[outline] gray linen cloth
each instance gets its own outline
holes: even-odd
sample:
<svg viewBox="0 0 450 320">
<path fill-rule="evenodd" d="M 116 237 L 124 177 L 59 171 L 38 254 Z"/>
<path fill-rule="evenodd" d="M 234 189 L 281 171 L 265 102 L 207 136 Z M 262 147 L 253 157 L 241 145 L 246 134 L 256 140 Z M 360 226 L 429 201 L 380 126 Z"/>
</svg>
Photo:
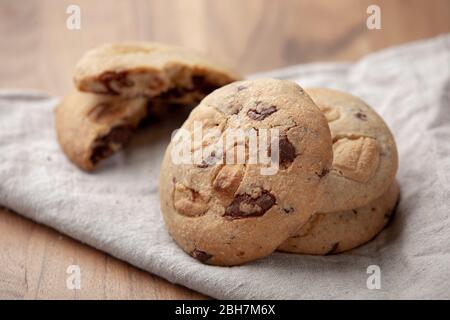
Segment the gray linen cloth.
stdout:
<svg viewBox="0 0 450 320">
<path fill-rule="evenodd" d="M 181 124 L 180 120 L 161 123 L 140 133 L 123 152 L 106 161 L 95 173 L 85 174 L 67 160 L 56 142 L 53 111 L 58 99 L 34 92 L 3 90 L 0 95 L 0 204 L 38 222 L 52 227 L 72 237 L 164 278 L 217 298 L 272 299 L 423 298 L 450 298 L 450 34 L 428 40 L 385 50 L 370 55 L 353 64 L 317 64 L 298 66 L 254 76 L 274 77 L 295 80 L 304 87 L 321 86 L 345 90 L 364 99 L 380 113 L 392 129 L 397 142 L 400 156 L 399 180 L 402 194 L 397 214 L 389 227 L 370 243 L 347 253 L 330 256 L 306 256 L 277 253 L 255 262 L 233 268 L 206 266 L 196 261 L 179 249 L 166 232 L 160 213 L 157 193 L 160 162 L 172 130 Z M 367 289 L 368 276 L 367 267 L 375 264 L 381 269 L 381 289 Z"/>
</svg>

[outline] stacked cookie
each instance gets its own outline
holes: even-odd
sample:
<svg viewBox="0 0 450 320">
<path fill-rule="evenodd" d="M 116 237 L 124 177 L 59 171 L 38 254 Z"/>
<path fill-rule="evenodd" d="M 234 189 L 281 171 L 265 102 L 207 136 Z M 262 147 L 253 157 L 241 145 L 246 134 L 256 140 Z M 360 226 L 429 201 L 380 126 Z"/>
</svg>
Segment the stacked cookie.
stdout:
<svg viewBox="0 0 450 320">
<path fill-rule="evenodd" d="M 110 156 L 118 150 L 127 142 L 134 131 L 142 124 L 164 112 L 168 105 L 196 105 L 202 98 L 215 89 L 240 78 L 232 72 L 199 53 L 182 48 L 150 43 L 129 43 L 107 44 L 86 53 L 76 66 L 74 80 L 76 89 L 65 98 L 56 109 L 56 129 L 59 142 L 64 152 L 71 161 L 83 170 L 92 171 L 100 161 Z"/>
<path fill-rule="evenodd" d="M 224 161 L 228 153 L 235 154 L 240 146 L 248 146 L 251 138 L 214 151 L 215 160 L 197 163 L 177 163 L 174 159 L 174 150 L 179 142 L 176 137 L 168 147 L 162 165 L 160 183 L 161 210 L 169 232 L 180 247 L 196 259 L 208 264 L 229 266 L 240 264 L 266 256 L 276 250 L 306 254 L 330 254 L 352 249 L 370 240 L 386 225 L 398 199 L 399 191 L 395 178 L 398 163 L 396 146 L 392 135 L 383 120 L 361 100 L 346 93 L 325 89 L 304 90 L 293 82 L 269 79 L 235 82 L 215 91 L 204 99 L 193 111 L 182 127 L 189 135 L 195 136 L 195 123 L 201 123 L 208 128 L 216 128 L 220 133 L 212 138 L 208 135 L 198 143 L 196 147 L 209 147 L 224 138 L 229 130 L 255 130 L 259 136 L 269 129 L 278 129 L 278 171 L 271 175 L 261 175 L 261 168 L 268 165 L 249 161 L 251 150 L 243 148 L 245 163 L 230 164 Z"/>
<path fill-rule="evenodd" d="M 270 79 L 239 81 L 239 76 L 200 54 L 181 48 L 149 43 L 106 44 L 87 53 L 76 66 L 74 80 L 76 88 L 56 107 L 56 129 L 59 142 L 66 156 L 81 169 L 91 171 L 102 161 L 121 149 L 137 129 L 150 120 L 163 116 L 170 106 L 196 106 L 167 148 L 161 167 L 160 184 L 161 211 L 169 233 L 183 250 L 203 263 L 227 266 L 238 265 L 269 255 L 276 250 L 293 253 L 325 255 L 349 250 L 367 242 L 382 230 L 389 220 L 399 196 L 399 187 L 395 180 L 398 163 L 395 141 L 385 122 L 363 101 L 349 94 L 327 89 L 303 89 L 294 82 Z"/>
<path fill-rule="evenodd" d="M 306 91 L 324 114 L 329 124 L 333 141 L 333 165 L 330 173 L 324 183 L 324 193 L 317 209 L 317 213 L 295 234 L 277 248 L 282 251 L 309 254 L 326 254 L 337 253 L 354 248 L 370 240 L 382 230 L 389 220 L 395 208 L 399 195 L 399 187 L 395 179 L 398 163 L 398 157 L 395 141 L 389 129 L 381 117 L 360 99 L 348 94 L 328 89 L 311 89 Z"/>
</svg>

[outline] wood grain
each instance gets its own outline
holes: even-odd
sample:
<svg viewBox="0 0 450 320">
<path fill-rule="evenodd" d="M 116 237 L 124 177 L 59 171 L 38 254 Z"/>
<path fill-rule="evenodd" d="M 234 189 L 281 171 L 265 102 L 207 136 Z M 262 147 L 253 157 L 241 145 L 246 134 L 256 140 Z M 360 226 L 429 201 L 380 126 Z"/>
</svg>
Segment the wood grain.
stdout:
<svg viewBox="0 0 450 320">
<path fill-rule="evenodd" d="M 1 0 L 0 8 L 0 88 L 34 88 L 61 96 L 72 88 L 71 76 L 74 64 L 86 50 L 103 42 L 133 40 L 148 40 L 186 46 L 206 52 L 244 74 L 305 62 L 354 60 L 370 52 L 393 45 L 450 32 L 450 1 L 446 0 L 285 0 L 281 1 L 267 0 L 155 0 L 151 1 L 139 0 L 31 0 L 25 1 Z M 47 228 L 27 220 L 13 213 L 0 209 L 0 298 L 22 299 L 197 299 L 205 297 L 142 271 Z M 66 266 L 76 263 L 82 267 L 82 290 L 66 290 Z M 81 30 L 67 30 L 66 25 L 66 9 L 69 4 L 78 4 L 81 9 Z M 366 29 L 367 7 L 375 3 L 381 7 L 382 30 L 370 30 Z"/>
<path fill-rule="evenodd" d="M 133 267 L 128 264 L 78 242 L 51 229 L 25 219 L 5 209 L 0 209 L 0 299 L 204 299 L 205 297 L 186 288 L 171 284 L 164 280 Z M 66 280 L 69 276 L 66 272 L 69 265 L 78 265 L 81 270 L 81 290 L 68 290 L 66 284 Z"/>
</svg>

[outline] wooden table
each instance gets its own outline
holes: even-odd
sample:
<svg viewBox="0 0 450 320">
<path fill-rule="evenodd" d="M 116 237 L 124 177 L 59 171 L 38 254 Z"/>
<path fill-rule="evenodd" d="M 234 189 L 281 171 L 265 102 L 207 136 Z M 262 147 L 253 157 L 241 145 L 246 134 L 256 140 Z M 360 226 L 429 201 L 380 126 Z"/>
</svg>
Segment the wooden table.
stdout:
<svg viewBox="0 0 450 320">
<path fill-rule="evenodd" d="M 71 77 L 74 64 L 84 51 L 103 42 L 130 40 L 151 40 L 200 49 L 245 74 L 300 63 L 315 61 L 353 60 L 375 50 L 397 44 L 450 32 L 450 0 L 302 0 L 296 1 L 278 0 L 168 0 L 153 1 L 137 0 L 77 0 L 64 1 L 58 0 L 0 0 L 0 88 L 12 87 L 40 89 L 61 96 L 72 88 Z M 207 297 L 139 270 L 127 264 L 9 211 L 0 209 L 0 298 L 57 299 L 199 299 Z M 66 290 L 66 269 L 71 263 L 83 266 L 82 290 Z M 81 30 L 66 29 L 66 9 L 69 4 L 78 4 L 81 10 Z M 377 4 L 381 9 L 382 30 L 369 30 L 366 26 L 367 6 Z"/>
</svg>

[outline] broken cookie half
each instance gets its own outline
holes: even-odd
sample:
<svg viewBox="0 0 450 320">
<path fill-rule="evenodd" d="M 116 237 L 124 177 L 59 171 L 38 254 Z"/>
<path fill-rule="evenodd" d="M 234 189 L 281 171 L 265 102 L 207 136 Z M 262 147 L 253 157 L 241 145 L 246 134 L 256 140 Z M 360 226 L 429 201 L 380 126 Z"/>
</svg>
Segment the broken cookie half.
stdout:
<svg viewBox="0 0 450 320">
<path fill-rule="evenodd" d="M 106 44 L 90 51 L 85 54 L 76 66 L 74 80 L 76 87 L 81 91 L 102 94 L 119 95 L 123 97 L 132 98 L 138 96 L 146 96 L 151 98 L 160 97 L 164 99 L 170 99 L 179 103 L 197 103 L 207 94 L 219 87 L 239 79 L 233 72 L 199 53 L 185 48 L 176 47 L 153 43 L 141 42 Z"/>
<path fill-rule="evenodd" d="M 239 78 L 231 72 L 198 53 L 183 48 L 173 47 L 158 44 L 138 42 L 140 43 L 121 43 L 104 45 L 86 53 L 76 67 L 74 79 L 77 90 L 65 97 L 56 110 L 56 128 L 59 142 L 63 150 L 70 160 L 83 170 L 90 171 L 102 160 L 109 157 L 123 147 L 140 124 L 150 122 L 167 113 L 170 106 L 194 106 L 212 91 Z"/>
<path fill-rule="evenodd" d="M 83 170 L 90 171 L 102 160 L 110 156 L 122 147 L 129 139 L 132 133 L 149 114 L 146 99 L 142 97 L 127 99 L 104 95 L 104 96 L 74 91 L 65 97 L 55 110 L 55 123 L 58 140 L 66 156 L 75 164 Z"/>
</svg>

